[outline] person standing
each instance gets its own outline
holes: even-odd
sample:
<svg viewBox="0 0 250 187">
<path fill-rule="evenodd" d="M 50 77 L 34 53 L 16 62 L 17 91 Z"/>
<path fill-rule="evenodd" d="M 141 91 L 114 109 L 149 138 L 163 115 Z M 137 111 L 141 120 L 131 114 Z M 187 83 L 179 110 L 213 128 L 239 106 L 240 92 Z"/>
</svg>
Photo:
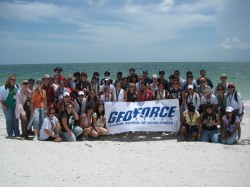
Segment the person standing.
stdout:
<svg viewBox="0 0 250 187">
<path fill-rule="evenodd" d="M 28 80 L 23 80 L 22 85 L 22 86 L 21 90 L 17 93 L 16 98 L 16 109 L 15 107 L 16 118 L 21 120 L 21 123 L 22 137 L 26 139 L 30 139 L 28 137 L 28 128 L 27 130 L 28 123 L 30 119 L 30 104 L 31 92 L 28 88 Z"/>
<path fill-rule="evenodd" d="M 18 87 L 16 84 L 16 76 L 14 75 L 10 75 L 12 76 L 9 76 L 5 84 L 6 85 L 1 86 L 0 89 L 0 103 L 2 107 L 6 120 L 6 125 L 7 133 L 9 138 L 12 138 L 14 133 L 15 138 L 16 136 L 17 138 L 20 134 L 19 126 L 19 122 L 15 115 L 16 99 L 16 95 L 18 91 L 19 88 Z"/>
<path fill-rule="evenodd" d="M 39 132 L 41 128 L 43 121 L 45 117 L 45 111 L 47 107 L 47 99 L 46 92 L 43 88 L 42 90 L 43 82 L 42 80 L 37 80 L 37 88 L 32 92 L 31 99 L 31 110 L 33 121 L 34 129 L 34 133 L 35 135 L 33 140 L 38 140 L 39 136 Z"/>
</svg>

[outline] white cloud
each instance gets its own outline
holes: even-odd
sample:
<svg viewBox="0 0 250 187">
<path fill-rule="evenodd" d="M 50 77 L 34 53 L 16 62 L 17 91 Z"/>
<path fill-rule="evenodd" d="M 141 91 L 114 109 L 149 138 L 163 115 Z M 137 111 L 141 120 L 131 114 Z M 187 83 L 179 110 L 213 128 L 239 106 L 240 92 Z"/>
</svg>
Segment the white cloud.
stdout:
<svg viewBox="0 0 250 187">
<path fill-rule="evenodd" d="M 250 49 L 250 44 L 246 42 L 241 41 L 240 39 L 236 37 L 231 37 L 233 38 L 227 38 L 222 42 L 220 44 L 221 47 L 225 49 Z"/>
</svg>

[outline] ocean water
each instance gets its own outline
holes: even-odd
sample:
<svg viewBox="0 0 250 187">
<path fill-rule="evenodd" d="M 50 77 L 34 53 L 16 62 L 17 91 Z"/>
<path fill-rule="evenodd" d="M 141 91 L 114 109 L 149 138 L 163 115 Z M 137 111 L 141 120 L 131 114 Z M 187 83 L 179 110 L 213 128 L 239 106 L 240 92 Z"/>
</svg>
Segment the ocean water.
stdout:
<svg viewBox="0 0 250 187">
<path fill-rule="evenodd" d="M 67 76 L 77 71 L 81 72 L 85 71 L 88 75 L 88 79 L 91 79 L 93 71 L 98 71 L 102 78 L 105 71 L 111 71 L 111 78 L 115 79 L 117 71 L 122 71 L 124 76 L 127 76 L 131 67 L 135 67 L 137 75 L 142 74 L 142 70 L 148 70 L 150 78 L 154 74 L 158 74 L 159 70 L 163 69 L 166 73 L 165 74 L 165 78 L 168 79 L 169 75 L 173 73 L 177 68 L 181 73 L 181 77 L 185 78 L 186 71 L 192 71 L 195 79 L 199 78 L 199 71 L 204 68 L 207 72 L 207 77 L 211 79 L 215 87 L 219 83 L 220 73 L 227 73 L 229 82 L 233 82 L 236 84 L 236 88 L 241 94 L 244 100 L 250 100 L 250 62 L 171 62 L 161 63 L 153 62 L 151 63 L 87 63 L 77 64 L 73 63 L 67 64 L 50 64 L 8 65 L 0 65 L 0 85 L 3 85 L 10 74 L 15 74 L 17 77 L 17 83 L 20 84 L 23 79 L 33 78 L 35 79 L 42 78 L 44 74 L 54 75 L 53 69 L 58 66 L 63 69 L 62 75 Z"/>
</svg>

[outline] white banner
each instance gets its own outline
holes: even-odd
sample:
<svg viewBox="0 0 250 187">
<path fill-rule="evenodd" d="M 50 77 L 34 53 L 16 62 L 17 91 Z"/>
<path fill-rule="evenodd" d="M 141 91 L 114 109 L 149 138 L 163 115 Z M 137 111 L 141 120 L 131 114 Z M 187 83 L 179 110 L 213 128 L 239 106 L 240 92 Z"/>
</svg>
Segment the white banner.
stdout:
<svg viewBox="0 0 250 187">
<path fill-rule="evenodd" d="M 110 134 L 132 131 L 152 131 L 157 132 L 155 131 L 166 132 L 178 132 L 180 124 L 179 103 L 178 99 L 170 99 L 168 100 L 151 101 L 141 102 L 105 102 L 105 108 L 106 120 L 107 128 Z"/>
</svg>

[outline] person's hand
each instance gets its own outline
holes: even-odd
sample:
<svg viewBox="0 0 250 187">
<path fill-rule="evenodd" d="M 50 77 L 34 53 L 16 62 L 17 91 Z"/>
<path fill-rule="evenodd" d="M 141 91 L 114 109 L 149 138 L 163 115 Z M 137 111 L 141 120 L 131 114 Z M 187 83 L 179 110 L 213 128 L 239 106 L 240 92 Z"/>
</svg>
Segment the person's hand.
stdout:
<svg viewBox="0 0 250 187">
<path fill-rule="evenodd" d="M 5 111 L 8 109 L 5 105 L 2 105 L 2 109 Z"/>
</svg>

